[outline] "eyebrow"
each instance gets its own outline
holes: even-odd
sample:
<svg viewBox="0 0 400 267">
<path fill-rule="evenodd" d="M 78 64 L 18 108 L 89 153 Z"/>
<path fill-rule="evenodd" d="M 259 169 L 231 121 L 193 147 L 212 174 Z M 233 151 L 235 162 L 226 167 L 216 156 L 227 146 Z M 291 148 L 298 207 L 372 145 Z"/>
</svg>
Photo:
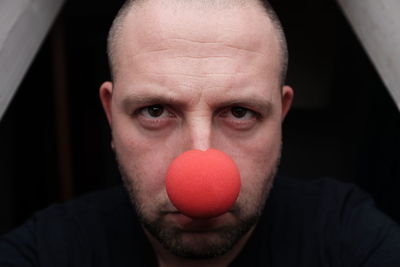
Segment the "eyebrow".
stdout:
<svg viewBox="0 0 400 267">
<path fill-rule="evenodd" d="M 129 111 L 133 107 L 140 106 L 144 106 L 156 104 L 169 104 L 180 105 L 184 104 L 182 103 L 176 99 L 171 96 L 157 95 L 146 96 L 142 95 L 132 94 L 123 99 L 122 104 L 122 106 L 125 111 Z"/>
<path fill-rule="evenodd" d="M 223 102 L 218 102 L 218 105 L 227 107 L 230 106 L 242 106 L 248 108 L 254 108 L 254 109 L 262 112 L 268 115 L 272 113 L 273 107 L 272 103 L 268 100 L 258 99 L 260 98 L 246 97 L 238 97 L 230 100 L 222 101 Z"/>
</svg>

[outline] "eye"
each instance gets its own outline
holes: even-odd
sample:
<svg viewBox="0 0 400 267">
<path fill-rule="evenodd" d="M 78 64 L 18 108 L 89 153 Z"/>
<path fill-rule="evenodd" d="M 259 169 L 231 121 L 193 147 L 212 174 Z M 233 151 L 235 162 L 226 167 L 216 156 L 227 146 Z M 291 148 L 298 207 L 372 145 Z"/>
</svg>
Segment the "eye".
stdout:
<svg viewBox="0 0 400 267">
<path fill-rule="evenodd" d="M 233 106 L 223 112 L 223 117 L 225 117 L 232 120 L 238 120 L 243 121 L 256 119 L 257 117 L 257 113 L 250 109 L 240 106 Z"/>
<path fill-rule="evenodd" d="M 244 131 L 244 130 L 248 130 L 252 128 L 256 125 L 259 120 L 260 116 L 259 113 L 256 112 L 250 109 L 240 106 L 233 106 L 225 109 L 220 113 L 220 117 L 224 123 L 226 125 L 233 129 Z"/>
<path fill-rule="evenodd" d="M 236 118 L 240 118 L 241 119 L 246 117 L 247 116 L 252 115 L 251 111 L 248 109 L 243 107 L 237 106 L 239 107 L 232 107 L 230 111 L 232 115 Z"/>
<path fill-rule="evenodd" d="M 149 130 L 157 130 L 166 129 L 176 118 L 175 114 L 166 106 L 161 104 L 152 105 L 140 108 L 136 111 L 134 116 L 141 126 Z"/>
<path fill-rule="evenodd" d="M 157 104 L 159 105 L 154 105 L 146 107 L 143 108 L 139 110 L 139 114 L 145 117 L 150 119 L 153 118 L 159 118 L 164 116 L 162 115 L 166 115 L 165 112 L 166 114 L 165 108 L 161 105 Z"/>
</svg>

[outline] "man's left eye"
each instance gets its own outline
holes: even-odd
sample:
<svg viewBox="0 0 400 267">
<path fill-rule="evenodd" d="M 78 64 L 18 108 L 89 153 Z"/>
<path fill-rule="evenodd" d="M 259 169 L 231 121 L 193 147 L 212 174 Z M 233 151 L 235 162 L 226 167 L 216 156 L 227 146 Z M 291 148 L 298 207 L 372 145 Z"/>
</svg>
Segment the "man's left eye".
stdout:
<svg viewBox="0 0 400 267">
<path fill-rule="evenodd" d="M 250 112 L 247 108 L 241 107 L 232 107 L 230 112 L 231 112 L 232 115 L 237 118 L 244 118 L 245 116 L 250 114 Z"/>
<path fill-rule="evenodd" d="M 226 108 L 219 113 L 219 116 L 226 125 L 233 129 L 240 130 L 248 130 L 252 128 L 256 125 L 257 121 L 261 119 L 261 115 L 257 112 L 242 106 L 232 106 Z"/>
<path fill-rule="evenodd" d="M 249 119 L 254 118 L 255 114 L 253 111 L 243 107 L 239 106 L 235 106 L 230 109 L 230 114 L 231 112 L 232 116 L 238 119 Z"/>
</svg>

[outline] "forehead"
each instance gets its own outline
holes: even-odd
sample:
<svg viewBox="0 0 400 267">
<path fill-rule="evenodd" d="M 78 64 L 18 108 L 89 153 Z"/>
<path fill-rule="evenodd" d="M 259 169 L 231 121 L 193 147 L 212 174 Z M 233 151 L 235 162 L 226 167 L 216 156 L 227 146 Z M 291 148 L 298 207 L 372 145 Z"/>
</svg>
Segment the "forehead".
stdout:
<svg viewBox="0 0 400 267">
<path fill-rule="evenodd" d="M 116 45 L 117 51 L 121 58 L 141 52 L 162 50 L 169 48 L 170 44 L 179 41 L 183 41 L 182 50 L 186 47 L 184 42 L 196 42 L 200 44 L 221 44 L 232 47 L 266 54 L 267 57 L 279 53 L 279 43 L 274 29 L 264 10 L 251 0 L 252 4 L 241 4 L 229 6 L 215 6 L 207 4 L 202 5 L 200 1 L 159 1 L 147 1 L 138 7 L 133 8 L 126 17 Z"/>
</svg>

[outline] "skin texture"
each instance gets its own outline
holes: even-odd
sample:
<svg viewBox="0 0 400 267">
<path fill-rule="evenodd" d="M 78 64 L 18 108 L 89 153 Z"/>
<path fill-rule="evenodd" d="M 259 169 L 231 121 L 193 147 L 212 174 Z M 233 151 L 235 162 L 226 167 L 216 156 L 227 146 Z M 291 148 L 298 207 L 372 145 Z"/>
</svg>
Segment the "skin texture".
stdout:
<svg viewBox="0 0 400 267">
<path fill-rule="evenodd" d="M 155 250 L 160 266 L 226 265 L 237 255 L 250 235 L 269 192 L 280 157 L 281 137 L 281 124 L 291 104 L 293 92 L 289 86 L 280 87 L 280 71 L 281 65 L 279 45 L 274 28 L 268 18 L 259 6 L 250 4 L 221 8 L 202 7 L 195 4 L 168 5 L 160 0 L 144 4 L 129 13 L 125 19 L 114 57 L 114 83 L 104 82 L 100 89 L 100 97 L 112 130 L 113 145 L 125 184 L 144 225 L 145 230 Z M 242 186 L 239 196 L 232 210 L 216 218 L 205 220 L 193 220 L 178 213 L 168 199 L 165 188 L 165 174 L 172 160 L 185 151 L 194 149 L 205 150 L 209 148 L 219 149 L 232 157 L 240 171 Z"/>
</svg>

